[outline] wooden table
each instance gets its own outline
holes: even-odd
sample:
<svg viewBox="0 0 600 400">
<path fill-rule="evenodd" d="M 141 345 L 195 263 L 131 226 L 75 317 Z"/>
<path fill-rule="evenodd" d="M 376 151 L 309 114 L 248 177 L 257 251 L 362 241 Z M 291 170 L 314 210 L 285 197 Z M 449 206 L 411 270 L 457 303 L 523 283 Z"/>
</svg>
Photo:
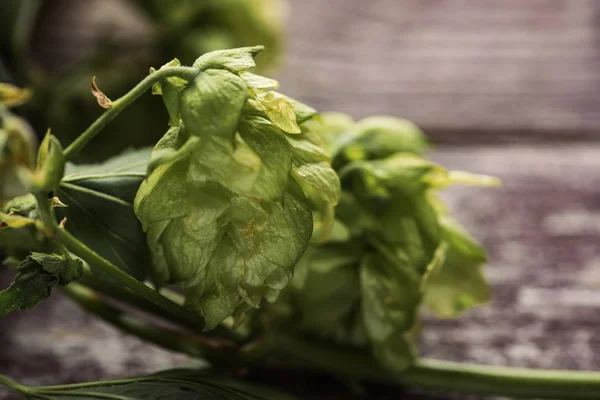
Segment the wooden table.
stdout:
<svg viewBox="0 0 600 400">
<path fill-rule="evenodd" d="M 289 57 L 280 77 L 283 91 L 325 110 L 333 109 L 347 112 L 358 118 L 373 114 L 388 114 L 408 118 L 420 124 L 438 145 L 431 157 L 448 167 L 499 176 L 505 183 L 500 189 L 452 188 L 444 196 L 457 216 L 489 249 L 490 261 L 487 273 L 494 289 L 491 305 L 474 310 L 455 322 L 427 318 L 422 339 L 423 356 L 500 365 L 600 370 L 600 147 L 597 143 L 600 125 L 600 2 L 589 0 L 413 0 L 293 0 L 289 24 Z M 0 372 L 34 385 L 115 377 L 153 371 L 187 362 L 188 358 L 150 346 L 86 315 L 56 294 L 51 300 L 27 314 L 10 316 L 0 326 Z M 406 399 L 467 399 L 457 395 L 437 396 L 421 389 L 404 394 Z"/>
</svg>

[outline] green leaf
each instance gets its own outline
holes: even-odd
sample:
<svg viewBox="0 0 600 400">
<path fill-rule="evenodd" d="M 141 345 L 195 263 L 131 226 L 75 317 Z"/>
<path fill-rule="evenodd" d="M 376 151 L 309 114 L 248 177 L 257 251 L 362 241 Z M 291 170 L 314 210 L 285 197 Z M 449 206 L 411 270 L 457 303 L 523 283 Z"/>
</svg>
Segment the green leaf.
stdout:
<svg viewBox="0 0 600 400">
<path fill-rule="evenodd" d="M 83 273 L 83 263 L 81 259 L 77 258 L 62 256 L 55 254 L 49 254 L 36 252 L 32 252 L 29 257 L 40 265 L 44 271 L 58 279 L 58 284 L 62 285 L 66 285 L 76 280 L 80 279 Z"/>
<path fill-rule="evenodd" d="M 180 98 L 180 115 L 188 133 L 202 139 L 206 139 L 214 136 L 233 142 L 240 116 L 248 95 L 248 90 L 243 80 L 237 75 L 225 70 L 209 69 L 198 74 L 195 79 L 182 90 Z"/>
<path fill-rule="evenodd" d="M 465 229 L 456 222 L 448 217 L 442 217 L 441 222 L 444 239 L 448 244 L 448 248 L 445 260 L 438 271 L 433 271 L 425 287 L 424 304 L 440 317 L 455 317 L 474 306 L 486 303 L 489 299 L 490 293 L 490 288 L 483 274 L 482 267 L 487 261 L 486 253 L 477 241 L 467 233 Z"/>
<path fill-rule="evenodd" d="M 255 67 L 256 65 L 254 57 L 265 48 L 263 46 L 255 46 L 251 47 L 245 47 L 233 49 L 221 50 L 212 51 L 201 56 L 193 63 L 193 67 L 196 67 L 202 70 L 215 69 L 224 69 L 235 73 L 239 73 Z"/>
<path fill-rule="evenodd" d="M 138 220 L 133 211 L 133 202 L 136 193 L 145 176 L 146 167 L 149 161 L 149 149 L 134 150 L 110 159 L 99 165 L 67 165 L 67 175 L 61 182 L 55 193 L 68 207 L 55 209 L 58 218 L 67 217 L 66 229 L 97 253 L 136 278 L 141 279 L 145 277 L 148 260 L 148 250 L 145 236 Z"/>
<path fill-rule="evenodd" d="M 0 319 L 4 318 L 7 314 L 17 311 L 25 311 L 30 309 L 47 298 L 51 292 L 52 286 L 58 282 L 58 278 L 44 271 L 37 261 L 28 256 L 17 268 L 18 272 L 12 284 L 7 288 L 0 292 Z"/>
<path fill-rule="evenodd" d="M 367 333 L 375 356 L 382 364 L 395 371 L 403 371 L 411 365 L 416 355 L 415 346 L 412 342 L 409 333 L 415 323 L 417 308 L 420 300 L 419 283 L 409 271 L 411 267 L 410 264 L 401 269 L 396 265 L 391 264 L 386 258 L 378 254 L 368 254 L 363 260 L 360 271 L 360 277 L 362 297 L 362 313 Z"/>
<path fill-rule="evenodd" d="M 291 400 L 290 396 L 273 390 L 230 378 L 219 376 L 209 372 L 186 369 L 181 369 L 160 372 L 154 375 L 123 379 L 54 386 L 37 387 L 33 386 L 23 386 L 23 391 L 28 397 L 46 399 L 66 400 L 77 399 L 83 400 L 92 399 L 146 400 L 183 399 L 224 400 Z"/>
</svg>

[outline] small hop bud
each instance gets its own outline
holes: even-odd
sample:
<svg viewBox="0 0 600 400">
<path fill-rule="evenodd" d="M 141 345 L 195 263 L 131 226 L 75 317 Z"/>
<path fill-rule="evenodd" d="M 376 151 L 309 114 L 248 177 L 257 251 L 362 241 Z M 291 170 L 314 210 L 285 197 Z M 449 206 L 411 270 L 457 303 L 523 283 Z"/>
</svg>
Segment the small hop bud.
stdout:
<svg viewBox="0 0 600 400">
<path fill-rule="evenodd" d="M 9 200 L 15 197 L 27 194 L 30 190 L 32 181 L 32 172 L 34 165 L 34 159 L 35 137 L 31 128 L 25 120 L 11 114 L 6 110 L 0 110 L 0 201 Z"/>
</svg>

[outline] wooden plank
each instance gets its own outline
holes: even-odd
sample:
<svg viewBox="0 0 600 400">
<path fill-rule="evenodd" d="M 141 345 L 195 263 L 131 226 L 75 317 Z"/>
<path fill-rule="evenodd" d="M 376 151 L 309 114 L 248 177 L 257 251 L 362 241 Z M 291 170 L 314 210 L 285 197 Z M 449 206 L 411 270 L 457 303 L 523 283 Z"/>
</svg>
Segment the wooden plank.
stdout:
<svg viewBox="0 0 600 400">
<path fill-rule="evenodd" d="M 388 114 L 410 119 L 420 125 L 439 142 L 492 142 L 542 138 L 551 139 L 599 138 L 600 121 L 600 56 L 598 24 L 600 3 L 593 0 L 461 0 L 372 0 L 293 0 L 289 21 L 289 55 L 286 66 L 280 77 L 284 91 L 324 110 L 334 109 L 360 117 L 375 114 Z"/>
</svg>

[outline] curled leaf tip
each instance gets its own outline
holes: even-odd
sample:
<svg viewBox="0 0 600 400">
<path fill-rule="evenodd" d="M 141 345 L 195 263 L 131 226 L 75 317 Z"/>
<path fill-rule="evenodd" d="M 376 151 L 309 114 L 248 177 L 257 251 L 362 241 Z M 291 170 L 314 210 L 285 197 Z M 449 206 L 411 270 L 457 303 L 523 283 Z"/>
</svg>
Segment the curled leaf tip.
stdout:
<svg viewBox="0 0 600 400">
<path fill-rule="evenodd" d="M 67 217 L 65 217 L 60 221 L 59 226 L 62 229 L 64 229 L 67 222 Z"/>
<path fill-rule="evenodd" d="M 97 86 L 95 82 L 96 77 L 94 76 L 91 81 L 91 89 L 92 93 L 97 100 L 99 106 L 105 109 L 107 109 L 111 107 L 112 106 L 112 102 Z"/>
</svg>

